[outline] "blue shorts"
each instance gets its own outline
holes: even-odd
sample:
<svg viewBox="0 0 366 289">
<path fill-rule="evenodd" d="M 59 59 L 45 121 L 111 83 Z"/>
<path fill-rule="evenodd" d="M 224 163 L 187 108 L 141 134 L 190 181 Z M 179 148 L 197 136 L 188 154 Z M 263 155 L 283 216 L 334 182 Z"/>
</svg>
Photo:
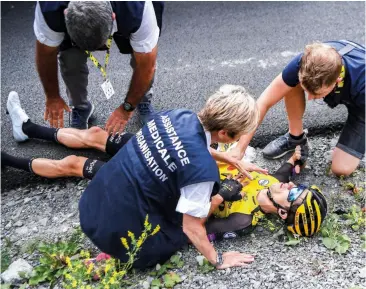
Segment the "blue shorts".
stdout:
<svg viewBox="0 0 366 289">
<path fill-rule="evenodd" d="M 347 106 L 348 110 L 348 117 L 340 136 L 338 142 L 336 146 L 343 151 L 359 159 L 363 158 L 365 151 L 365 113 L 364 108 L 355 108 Z"/>
</svg>

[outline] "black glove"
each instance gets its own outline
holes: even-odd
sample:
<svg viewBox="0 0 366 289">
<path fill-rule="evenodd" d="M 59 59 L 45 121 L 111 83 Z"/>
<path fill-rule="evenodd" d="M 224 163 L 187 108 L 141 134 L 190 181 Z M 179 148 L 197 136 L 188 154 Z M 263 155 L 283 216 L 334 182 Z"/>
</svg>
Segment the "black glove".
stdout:
<svg viewBox="0 0 366 289">
<path fill-rule="evenodd" d="M 302 166 L 306 163 L 309 153 L 309 147 L 307 143 L 307 142 L 303 145 L 301 145 L 301 155 L 300 160 L 296 160 L 294 163 L 295 166 L 298 165 L 301 167 Z"/>
<path fill-rule="evenodd" d="M 241 183 L 236 180 L 232 179 L 225 179 L 221 182 L 221 186 L 220 189 L 218 193 L 225 201 L 236 201 L 242 199 L 242 197 L 240 193 L 243 187 Z"/>
</svg>

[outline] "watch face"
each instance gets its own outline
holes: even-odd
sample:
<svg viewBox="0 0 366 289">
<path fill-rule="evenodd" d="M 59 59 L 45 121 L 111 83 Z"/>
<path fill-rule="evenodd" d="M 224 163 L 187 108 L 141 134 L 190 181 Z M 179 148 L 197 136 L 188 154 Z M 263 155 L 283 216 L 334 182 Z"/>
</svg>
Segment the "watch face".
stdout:
<svg viewBox="0 0 366 289">
<path fill-rule="evenodd" d="M 126 102 L 124 102 L 123 106 L 126 111 L 132 111 L 133 109 L 132 105 L 130 103 Z"/>
</svg>

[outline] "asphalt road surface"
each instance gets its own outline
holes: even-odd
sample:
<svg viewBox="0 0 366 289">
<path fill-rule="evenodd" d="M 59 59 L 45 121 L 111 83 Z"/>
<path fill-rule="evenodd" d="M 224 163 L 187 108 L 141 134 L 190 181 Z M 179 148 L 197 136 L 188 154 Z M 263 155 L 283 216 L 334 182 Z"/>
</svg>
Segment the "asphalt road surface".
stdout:
<svg viewBox="0 0 366 289">
<path fill-rule="evenodd" d="M 328 40 L 347 39 L 361 43 L 365 43 L 365 2 L 168 2 L 166 6 L 162 34 L 159 44 L 158 69 L 155 85 L 154 107 L 158 110 L 182 107 L 198 111 L 209 95 L 222 85 L 227 83 L 243 85 L 257 98 L 270 82 L 297 53 L 301 52 L 306 44 L 316 40 L 323 41 Z M 103 154 L 86 151 L 72 151 L 63 147 L 40 141 L 30 141 L 19 145 L 13 140 L 10 119 L 5 113 L 6 101 L 9 92 L 13 90 L 18 92 L 24 108 L 34 123 L 45 124 L 43 117 L 45 98 L 34 64 L 35 37 L 33 33 L 34 2 L 1 2 L 1 132 L 2 150 L 18 156 L 33 157 L 61 158 L 72 153 L 79 155 L 103 158 Z M 89 91 L 90 97 L 96 106 L 97 124 L 103 126 L 109 115 L 123 100 L 127 91 L 131 73 L 129 65 L 129 56 L 119 54 L 115 45 L 113 45 L 108 73 L 117 94 L 108 101 L 104 97 L 100 86 L 102 79 L 100 72 L 90 63 Z M 311 133 L 327 133 L 332 129 L 339 129 L 346 118 L 346 111 L 344 107 L 331 110 L 320 103 L 311 102 L 306 106 L 305 125 Z M 287 130 L 287 119 L 282 102 L 270 111 L 254 139 L 251 145 L 260 146 Z M 17 171 L 8 169 L 2 171 L 2 190 L 27 183 L 36 183 L 42 180 Z M 138 130 L 138 124 L 135 118 L 127 129 L 132 132 Z M 62 95 L 66 97 L 64 86 L 60 80 Z M 98 59 L 104 59 L 104 54 L 97 54 Z"/>
</svg>

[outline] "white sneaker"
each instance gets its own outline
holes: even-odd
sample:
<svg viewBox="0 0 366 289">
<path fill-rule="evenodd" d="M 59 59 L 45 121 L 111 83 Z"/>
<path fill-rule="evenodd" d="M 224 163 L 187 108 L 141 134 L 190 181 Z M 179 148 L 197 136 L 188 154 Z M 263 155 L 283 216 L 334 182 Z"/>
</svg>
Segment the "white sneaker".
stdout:
<svg viewBox="0 0 366 289">
<path fill-rule="evenodd" d="M 13 131 L 13 135 L 14 139 L 18 142 L 23 142 L 28 139 L 28 136 L 23 133 L 22 127 L 23 123 L 28 122 L 29 118 L 25 112 L 21 107 L 19 97 L 17 92 L 13 91 L 9 93 L 9 94 L 7 102 L 7 112 L 10 116 L 11 118 Z"/>
</svg>

